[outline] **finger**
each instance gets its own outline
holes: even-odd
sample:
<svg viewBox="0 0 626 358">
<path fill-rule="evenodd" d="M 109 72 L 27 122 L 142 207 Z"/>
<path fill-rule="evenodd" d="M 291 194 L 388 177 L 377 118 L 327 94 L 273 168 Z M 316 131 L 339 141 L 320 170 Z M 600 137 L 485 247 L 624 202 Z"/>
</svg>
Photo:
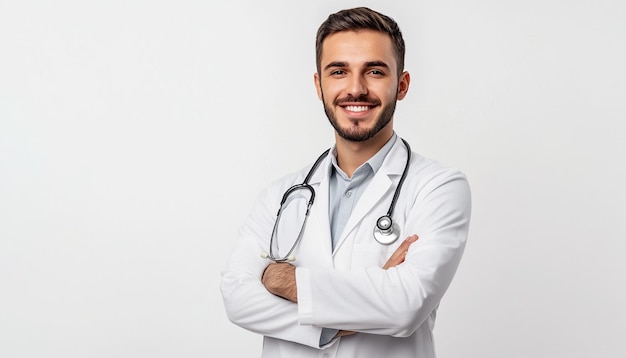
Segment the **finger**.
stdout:
<svg viewBox="0 0 626 358">
<path fill-rule="evenodd" d="M 336 337 L 340 337 L 345 336 L 356 334 L 358 332 L 352 331 L 341 330 L 337 333 Z"/>
<path fill-rule="evenodd" d="M 387 261 L 383 267 L 383 269 L 389 269 L 387 268 L 393 267 L 403 262 L 405 258 L 408 251 L 409 250 L 400 251 L 402 250 L 396 250 L 392 255 Z"/>
<path fill-rule="evenodd" d="M 406 256 L 408 252 L 408 249 L 410 245 L 418 240 L 418 235 L 412 235 L 407 237 L 395 251 L 387 261 L 383 267 L 383 269 L 387 269 L 398 265 L 404 262 Z"/>
<path fill-rule="evenodd" d="M 405 244 L 403 244 L 397 248 L 392 254 L 388 260 L 388 263 L 395 263 L 397 264 L 399 260 L 403 260 L 404 256 L 405 256 L 407 251 L 408 251 L 408 247 L 402 246 Z"/>
<path fill-rule="evenodd" d="M 407 251 L 408 251 L 410 245 L 419 239 L 417 235 L 411 235 L 404 240 L 396 250 L 392 256 L 393 256 L 397 253 L 401 254 Z"/>
</svg>

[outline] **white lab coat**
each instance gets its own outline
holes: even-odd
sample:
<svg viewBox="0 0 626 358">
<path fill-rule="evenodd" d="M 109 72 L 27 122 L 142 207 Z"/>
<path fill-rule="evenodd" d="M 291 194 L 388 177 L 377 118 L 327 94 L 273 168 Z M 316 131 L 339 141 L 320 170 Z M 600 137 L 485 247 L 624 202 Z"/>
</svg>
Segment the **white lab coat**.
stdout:
<svg viewBox="0 0 626 358">
<path fill-rule="evenodd" d="M 437 308 L 457 269 L 464 250 L 469 226 L 471 206 L 469 185 L 463 173 L 413 153 L 410 168 L 392 216 L 400 228 L 400 239 L 390 245 L 381 245 L 373 239 L 373 229 L 378 218 L 387 213 L 393 194 L 406 163 L 407 153 L 401 140 L 397 140 L 387 157 L 356 205 L 335 248 L 332 253 L 329 223 L 328 172 L 330 160 L 327 156 L 309 181 L 317 193 L 302 240 L 295 252 L 298 299 L 297 304 L 270 294 L 261 283 L 260 278 L 268 262 L 259 255 L 267 249 L 282 194 L 291 186 L 302 182 L 310 166 L 276 181 L 259 196 L 247 220 L 240 230 L 235 248 L 222 275 L 221 290 L 228 318 L 235 324 L 264 336 L 262 357 L 311 358 L 373 357 L 416 358 L 436 357 L 432 333 Z M 382 267 L 403 239 L 412 234 L 419 234 L 419 240 L 411 246 L 404 263 L 384 271 Z M 360 332 L 354 335 L 338 338 L 319 348 L 320 335 L 323 327 Z M 292 231 L 297 233 L 301 226 L 299 221 Z"/>
</svg>

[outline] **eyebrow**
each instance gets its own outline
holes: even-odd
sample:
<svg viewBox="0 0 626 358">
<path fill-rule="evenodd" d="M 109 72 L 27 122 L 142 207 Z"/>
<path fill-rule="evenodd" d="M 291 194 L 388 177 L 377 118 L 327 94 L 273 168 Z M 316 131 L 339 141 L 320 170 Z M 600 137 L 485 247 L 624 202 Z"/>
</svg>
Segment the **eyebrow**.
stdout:
<svg viewBox="0 0 626 358">
<path fill-rule="evenodd" d="M 385 62 L 381 61 L 369 61 L 371 62 L 366 62 L 366 67 L 383 67 L 388 69 L 389 67 Z"/>
<path fill-rule="evenodd" d="M 347 65 L 347 63 L 345 62 L 334 61 L 332 62 L 331 62 L 323 68 L 325 69 L 323 70 L 327 70 L 331 68 L 346 67 Z"/>
<path fill-rule="evenodd" d="M 349 65 L 345 62 L 337 61 L 333 61 L 324 67 L 324 70 L 327 70 L 331 68 L 339 68 L 346 67 Z M 381 61 L 370 61 L 365 63 L 365 67 L 383 67 L 388 69 L 390 67 L 385 62 Z"/>
</svg>

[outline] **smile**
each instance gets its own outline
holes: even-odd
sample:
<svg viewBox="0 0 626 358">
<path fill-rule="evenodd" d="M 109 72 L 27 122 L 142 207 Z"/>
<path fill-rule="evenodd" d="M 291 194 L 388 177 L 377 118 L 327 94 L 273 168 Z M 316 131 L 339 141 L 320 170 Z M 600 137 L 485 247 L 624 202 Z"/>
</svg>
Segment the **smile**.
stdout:
<svg viewBox="0 0 626 358">
<path fill-rule="evenodd" d="M 349 106 L 345 106 L 344 108 L 349 111 L 354 112 L 361 112 L 369 110 L 371 108 L 368 106 L 356 106 L 353 105 Z"/>
</svg>

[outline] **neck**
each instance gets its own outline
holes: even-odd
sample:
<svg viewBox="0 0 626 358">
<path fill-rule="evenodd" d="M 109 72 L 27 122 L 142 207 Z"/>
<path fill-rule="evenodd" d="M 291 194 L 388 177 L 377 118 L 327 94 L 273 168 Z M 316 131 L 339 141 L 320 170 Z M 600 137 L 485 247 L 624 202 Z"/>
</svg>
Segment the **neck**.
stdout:
<svg viewBox="0 0 626 358">
<path fill-rule="evenodd" d="M 392 136 L 393 132 L 389 130 L 387 134 L 382 131 L 373 137 L 365 141 L 359 142 L 348 141 L 342 138 L 336 133 L 335 134 L 336 139 L 337 161 L 339 167 L 351 178 L 354 172 L 354 171 L 378 152 Z"/>
</svg>

